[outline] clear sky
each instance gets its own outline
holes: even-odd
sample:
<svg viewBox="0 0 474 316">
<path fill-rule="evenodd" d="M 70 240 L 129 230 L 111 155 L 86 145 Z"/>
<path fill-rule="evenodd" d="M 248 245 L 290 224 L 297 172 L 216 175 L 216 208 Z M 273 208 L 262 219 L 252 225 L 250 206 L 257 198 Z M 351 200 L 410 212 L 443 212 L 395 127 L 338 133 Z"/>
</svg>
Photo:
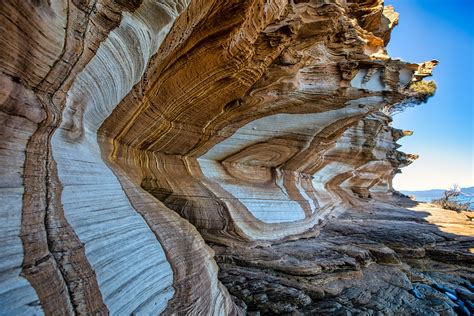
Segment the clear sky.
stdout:
<svg viewBox="0 0 474 316">
<path fill-rule="evenodd" d="M 456 182 L 463 187 L 474 186 L 474 33 L 474 0 L 386 0 L 385 5 L 393 5 L 396 11 L 400 13 L 399 25 L 393 30 L 391 40 L 388 46 L 388 52 L 394 58 L 398 57 L 411 62 L 421 62 L 437 58 L 440 63 L 433 72 L 434 76 L 428 79 L 434 79 L 438 87 L 436 94 L 426 103 L 413 108 L 409 108 L 404 112 L 395 116 L 393 127 L 414 131 L 414 134 L 399 141 L 402 146 L 399 150 L 409 153 L 417 154 L 421 157 L 411 165 L 402 169 L 402 173 L 394 178 L 394 188 L 400 190 L 419 190 L 439 188 L 444 190 Z"/>
</svg>

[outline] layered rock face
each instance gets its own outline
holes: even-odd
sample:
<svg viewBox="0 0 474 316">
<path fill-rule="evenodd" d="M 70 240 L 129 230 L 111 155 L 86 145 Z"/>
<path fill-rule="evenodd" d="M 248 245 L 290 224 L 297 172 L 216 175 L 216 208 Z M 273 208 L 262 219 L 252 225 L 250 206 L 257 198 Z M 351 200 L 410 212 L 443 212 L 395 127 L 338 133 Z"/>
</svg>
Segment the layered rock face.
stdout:
<svg viewBox="0 0 474 316">
<path fill-rule="evenodd" d="M 218 279 L 218 269 L 210 243 L 218 251 L 220 264 L 223 253 L 317 236 L 323 226 L 346 211 L 365 205 L 369 199 L 389 199 L 394 191 L 390 182 L 398 170 L 417 157 L 399 152 L 396 140 L 411 133 L 390 127 L 391 114 L 410 104 L 424 102 L 429 93 L 411 88 L 429 74 L 437 61 L 415 64 L 390 59 L 385 48 L 399 16 L 381 1 L 229 1 L 214 0 L 151 1 L 63 1 L 5 1 L 1 2 L 1 112 L 1 218 L 0 314 L 165 314 L 216 315 L 244 313 L 245 306 L 234 303 L 226 287 Z M 237 289 L 231 292 L 243 300 Z"/>
</svg>

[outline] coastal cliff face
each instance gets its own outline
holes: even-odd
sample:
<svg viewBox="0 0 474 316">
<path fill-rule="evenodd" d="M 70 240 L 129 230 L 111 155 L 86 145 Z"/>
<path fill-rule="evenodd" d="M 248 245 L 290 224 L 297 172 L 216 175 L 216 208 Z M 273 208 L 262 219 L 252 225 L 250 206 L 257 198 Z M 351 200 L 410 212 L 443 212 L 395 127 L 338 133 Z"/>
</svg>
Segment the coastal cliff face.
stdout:
<svg viewBox="0 0 474 316">
<path fill-rule="evenodd" d="M 292 247 L 312 253 L 344 242 L 336 236 L 346 236 L 340 220 L 350 211 L 375 208 L 375 201 L 394 201 L 393 176 L 417 157 L 397 151 L 396 140 L 411 133 L 390 126 L 391 115 L 410 104 L 423 102 L 434 92 L 415 88 L 414 83 L 424 84 L 437 61 L 416 64 L 391 59 L 385 52 L 392 28 L 398 23 L 398 14 L 381 0 L 363 1 L 233 1 L 227 0 L 41 1 L 1 1 L 0 111 L 1 218 L 0 314 L 149 314 L 232 315 L 254 309 L 273 313 L 308 312 L 318 299 L 336 296 L 353 283 L 339 283 L 340 292 L 307 280 L 297 289 L 297 281 L 270 281 L 268 270 L 285 274 L 317 277 L 322 268 L 303 269 L 307 262 L 288 254 Z M 350 258 L 365 266 L 381 257 L 392 265 L 405 265 L 380 239 L 376 247 L 349 234 L 370 236 L 369 228 L 355 224 L 345 238 L 349 247 L 359 239 L 359 250 L 350 253 L 332 250 L 330 258 Z M 360 268 L 356 274 L 329 276 L 324 282 L 338 278 L 366 284 Z M 255 287 L 251 283 L 262 278 L 281 288 Z M 299 302 L 275 304 L 282 296 L 268 294 L 278 292 Z M 378 265 L 373 265 L 373 276 L 382 273 Z M 238 272 L 247 261 L 253 269 Z M 268 296 L 266 301 L 254 298 L 260 292 Z M 404 278 L 404 296 L 410 290 Z"/>
</svg>

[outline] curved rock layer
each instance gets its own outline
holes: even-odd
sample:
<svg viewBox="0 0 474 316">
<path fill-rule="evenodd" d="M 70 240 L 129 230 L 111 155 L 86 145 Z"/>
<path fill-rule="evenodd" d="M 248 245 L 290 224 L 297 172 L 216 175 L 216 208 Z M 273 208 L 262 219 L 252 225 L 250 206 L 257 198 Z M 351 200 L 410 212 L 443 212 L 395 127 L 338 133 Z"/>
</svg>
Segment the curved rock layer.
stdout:
<svg viewBox="0 0 474 316">
<path fill-rule="evenodd" d="M 403 154 L 397 154 L 394 139 L 401 133 L 389 127 L 391 106 L 409 101 L 418 102 L 424 98 L 408 88 L 419 66 L 391 59 L 384 52 L 391 28 L 398 20 L 391 7 L 384 8 L 381 3 L 351 4 L 276 1 L 268 3 L 258 1 L 202 3 L 195 0 L 179 18 L 143 77 L 117 106 L 100 128 L 107 161 L 119 164 L 126 173 L 137 175 L 135 182 L 168 207 L 190 221 L 207 240 L 226 242 L 282 239 L 311 230 L 315 233 L 319 224 L 335 211 L 335 207 L 353 200 L 345 191 L 368 197 L 371 188 L 390 193 L 392 189 L 390 183 L 396 169 L 410 159 Z"/>
<path fill-rule="evenodd" d="M 397 139 L 411 133 L 390 127 L 390 115 L 410 103 L 424 102 L 428 94 L 411 88 L 411 83 L 430 75 L 436 60 L 418 65 L 390 59 L 385 49 L 399 16 L 381 1 L 349 1 L 179 0 L 89 1 L 1 1 L 1 132 L 0 158 L 2 163 L 0 195 L 2 200 L 0 238 L 0 314 L 159 314 L 241 314 L 218 279 L 214 253 L 204 240 L 225 245 L 262 244 L 317 235 L 321 225 L 348 208 L 359 205 L 374 194 L 393 194 L 391 180 L 398 170 L 417 157 L 398 152 Z"/>
</svg>

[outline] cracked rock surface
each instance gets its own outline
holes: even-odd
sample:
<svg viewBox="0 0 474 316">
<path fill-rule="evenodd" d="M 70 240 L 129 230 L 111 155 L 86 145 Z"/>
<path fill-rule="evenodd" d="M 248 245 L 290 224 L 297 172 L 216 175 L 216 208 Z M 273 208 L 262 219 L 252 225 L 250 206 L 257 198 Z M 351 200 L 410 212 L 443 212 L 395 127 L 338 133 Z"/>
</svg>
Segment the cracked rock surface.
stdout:
<svg viewBox="0 0 474 316">
<path fill-rule="evenodd" d="M 318 237 L 270 245 L 240 246 L 226 247 L 215 245 L 216 259 L 220 267 L 219 278 L 234 297 L 235 302 L 246 309 L 248 314 L 358 315 L 471 315 L 473 311 L 474 253 L 474 225 L 466 222 L 467 216 L 435 208 L 425 204 L 421 205 L 402 199 L 396 205 L 372 201 L 363 209 L 348 211 L 322 228 Z M 465 235 L 453 234 L 458 229 L 463 227 Z M 413 204 L 411 208 L 401 208 L 400 204 Z M 448 221 L 447 230 L 438 228 Z"/>
</svg>

